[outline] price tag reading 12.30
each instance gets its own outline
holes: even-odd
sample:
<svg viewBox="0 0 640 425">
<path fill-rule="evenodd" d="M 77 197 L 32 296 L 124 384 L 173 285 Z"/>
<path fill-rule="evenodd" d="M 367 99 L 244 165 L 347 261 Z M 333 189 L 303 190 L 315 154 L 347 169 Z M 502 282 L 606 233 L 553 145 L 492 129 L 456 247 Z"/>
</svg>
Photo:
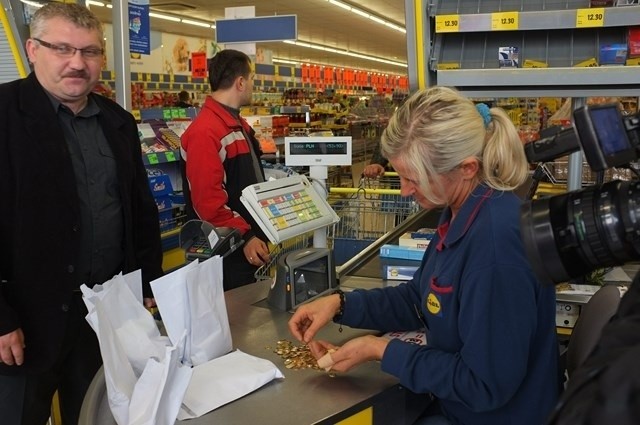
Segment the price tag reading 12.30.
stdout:
<svg viewBox="0 0 640 425">
<path fill-rule="evenodd" d="M 458 32 L 460 28 L 460 22 L 459 15 L 436 15 L 436 33 Z"/>
<path fill-rule="evenodd" d="M 578 9 L 576 12 L 576 28 L 593 27 L 600 27 L 604 26 L 604 20 L 605 8 L 591 8 L 589 9 Z"/>
<path fill-rule="evenodd" d="M 496 13 L 491 13 L 491 31 L 500 30 L 517 30 L 519 27 L 519 12 L 500 12 Z"/>
</svg>

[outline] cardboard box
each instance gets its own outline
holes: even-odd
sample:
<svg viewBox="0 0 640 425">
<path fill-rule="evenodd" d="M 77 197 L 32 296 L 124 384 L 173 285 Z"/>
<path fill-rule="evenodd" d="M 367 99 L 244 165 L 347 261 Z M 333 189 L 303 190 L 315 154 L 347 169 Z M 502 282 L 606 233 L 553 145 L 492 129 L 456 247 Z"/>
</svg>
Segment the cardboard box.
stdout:
<svg viewBox="0 0 640 425">
<path fill-rule="evenodd" d="M 627 57 L 628 48 L 626 44 L 611 44 L 609 45 L 604 45 L 600 47 L 599 63 L 602 67 L 602 65 L 624 65 Z"/>
<path fill-rule="evenodd" d="M 410 233 L 405 233 L 399 237 L 398 244 L 399 246 L 420 249 L 424 251 L 428 246 L 430 242 L 430 239 L 416 239 L 412 238 Z"/>
<path fill-rule="evenodd" d="M 151 191 L 153 196 L 156 197 L 166 196 L 170 195 L 173 191 L 172 184 L 169 175 L 160 175 L 156 176 L 148 177 L 149 185 Z"/>
<path fill-rule="evenodd" d="M 171 209 L 173 205 L 172 204 L 170 196 L 166 195 L 168 196 L 163 196 L 155 197 L 154 199 L 158 208 L 159 211 L 163 211 L 169 209 Z"/>
<path fill-rule="evenodd" d="M 633 27 L 628 29 L 628 58 L 635 58 L 640 57 L 640 27 Z"/>
<path fill-rule="evenodd" d="M 420 261 L 398 259 L 394 258 L 385 258 L 381 257 L 380 261 L 382 268 L 382 279 L 387 280 L 394 280 L 407 281 L 412 279 L 414 274 L 420 266 Z"/>
<path fill-rule="evenodd" d="M 395 245 L 385 244 L 380 249 L 379 254 L 381 258 L 390 259 L 388 258 L 416 261 L 420 262 L 424 256 L 425 249 L 414 248 Z"/>
</svg>

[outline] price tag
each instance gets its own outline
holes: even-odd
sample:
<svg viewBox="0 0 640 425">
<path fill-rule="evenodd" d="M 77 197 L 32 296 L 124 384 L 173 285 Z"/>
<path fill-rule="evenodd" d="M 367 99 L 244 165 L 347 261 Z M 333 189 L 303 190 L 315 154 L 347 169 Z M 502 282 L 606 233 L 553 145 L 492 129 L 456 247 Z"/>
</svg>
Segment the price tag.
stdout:
<svg viewBox="0 0 640 425">
<path fill-rule="evenodd" d="M 519 12 L 498 12 L 491 14 L 491 30 L 518 30 L 519 26 Z"/>
<path fill-rule="evenodd" d="M 148 154 L 147 156 L 149 164 L 154 165 L 159 163 L 159 160 L 157 154 L 153 153 L 152 154 Z"/>
<path fill-rule="evenodd" d="M 440 63 L 437 65 L 437 69 L 440 70 L 447 70 L 460 69 L 460 64 L 458 63 Z"/>
<path fill-rule="evenodd" d="M 600 27 L 604 26 L 604 22 L 605 8 L 590 8 L 588 9 L 578 9 L 576 12 L 576 28 L 593 27 Z"/>
<path fill-rule="evenodd" d="M 165 155 L 167 162 L 172 162 L 176 161 L 176 159 L 175 155 L 173 151 L 169 151 L 165 153 Z"/>
<path fill-rule="evenodd" d="M 147 73 L 146 76 L 146 81 L 152 81 L 152 78 L 150 73 Z"/>
<path fill-rule="evenodd" d="M 170 120 L 172 119 L 172 115 L 171 110 L 172 109 L 166 108 L 162 110 L 163 114 L 163 119 L 166 120 Z"/>
<path fill-rule="evenodd" d="M 141 114 L 139 109 L 133 109 L 131 112 L 133 116 L 136 121 L 141 121 Z"/>
<path fill-rule="evenodd" d="M 436 18 L 436 33 L 459 32 L 460 28 L 460 22 L 459 15 L 437 15 Z"/>
<path fill-rule="evenodd" d="M 140 82 L 144 81 L 143 78 L 143 74 L 139 72 L 138 74 L 137 72 L 137 80 L 135 81 L 140 81 Z"/>
</svg>

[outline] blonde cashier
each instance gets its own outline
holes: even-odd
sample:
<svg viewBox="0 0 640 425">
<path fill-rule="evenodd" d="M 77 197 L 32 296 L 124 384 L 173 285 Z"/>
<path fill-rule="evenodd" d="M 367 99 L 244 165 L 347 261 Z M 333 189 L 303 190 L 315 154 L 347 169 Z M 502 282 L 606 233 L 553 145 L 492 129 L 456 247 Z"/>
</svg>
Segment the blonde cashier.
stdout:
<svg viewBox="0 0 640 425">
<path fill-rule="evenodd" d="M 520 237 L 519 218 L 520 199 L 512 192 L 527 178 L 528 166 L 516 129 L 502 109 L 474 104 L 456 91 L 441 86 L 414 93 L 395 113 L 382 136 L 381 151 L 400 176 L 402 196 L 412 196 L 425 209 L 443 207 L 436 234 L 412 280 L 398 286 L 331 295 L 300 307 L 289 321 L 290 332 L 301 341 L 308 342 L 315 356 L 320 359 L 331 349 L 332 370 L 344 372 L 366 361 L 380 360 L 382 370 L 397 377 L 402 385 L 414 392 L 425 394 L 425 410 L 418 424 L 502 424 L 541 425 L 556 403 L 559 388 L 557 343 L 555 331 L 555 295 L 553 286 L 538 282 L 528 263 Z M 334 318 L 342 325 L 385 332 L 426 329 L 428 345 L 424 346 L 373 336 L 358 337 L 337 348 L 327 341 L 314 341 L 317 331 Z"/>
</svg>

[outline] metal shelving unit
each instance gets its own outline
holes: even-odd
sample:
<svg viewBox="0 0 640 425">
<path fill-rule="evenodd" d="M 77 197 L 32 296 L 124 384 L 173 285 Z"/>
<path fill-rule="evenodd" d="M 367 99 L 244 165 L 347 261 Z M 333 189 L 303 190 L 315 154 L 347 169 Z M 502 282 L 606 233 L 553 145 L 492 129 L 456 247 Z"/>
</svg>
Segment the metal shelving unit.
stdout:
<svg viewBox="0 0 640 425">
<path fill-rule="evenodd" d="M 427 48 L 427 86 L 436 85 L 454 86 L 473 97 L 535 97 L 548 96 L 569 97 L 608 96 L 640 96 L 640 66 L 575 67 L 577 64 L 591 58 L 598 58 L 600 46 L 605 44 L 626 43 L 626 27 L 639 24 L 640 5 L 589 9 L 589 2 L 585 0 L 548 1 L 544 0 L 501 1 L 497 0 L 452 1 L 432 0 L 426 7 L 424 43 Z M 531 59 L 547 63 L 549 68 L 500 68 L 498 61 L 498 46 L 518 46 L 520 61 Z M 455 63 L 459 69 L 438 69 L 438 64 Z M 587 22 L 593 16 L 596 22 Z M 504 26 L 497 22 L 502 19 Z"/>
</svg>

